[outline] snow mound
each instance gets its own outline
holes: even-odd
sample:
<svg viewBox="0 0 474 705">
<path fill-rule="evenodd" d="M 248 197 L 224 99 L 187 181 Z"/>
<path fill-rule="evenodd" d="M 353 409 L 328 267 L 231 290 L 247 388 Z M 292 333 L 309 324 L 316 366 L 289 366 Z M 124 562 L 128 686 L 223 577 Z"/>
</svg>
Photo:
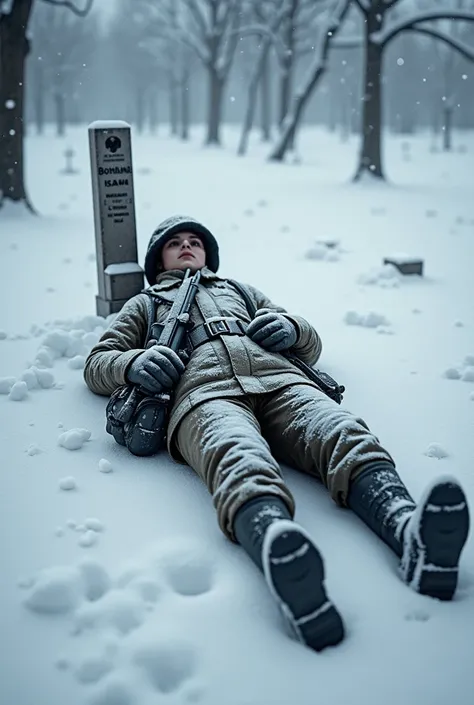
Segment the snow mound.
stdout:
<svg viewBox="0 0 474 705">
<path fill-rule="evenodd" d="M 71 369 L 83 369 L 85 364 L 86 359 L 85 356 L 81 355 L 77 355 L 68 360 L 68 367 Z"/>
<path fill-rule="evenodd" d="M 100 472 L 105 473 L 109 473 L 113 471 L 113 469 L 112 465 L 109 460 L 103 458 L 101 459 L 100 459 L 98 464 L 99 470 Z"/>
<path fill-rule="evenodd" d="M 24 603 L 31 610 L 38 613 L 61 614 L 69 612 L 78 606 L 82 596 L 81 590 L 80 576 L 76 568 L 62 567 L 53 567 L 42 571 L 39 575 Z"/>
<path fill-rule="evenodd" d="M 474 382 L 474 355 L 468 354 L 470 355 L 465 356 L 463 363 L 457 367 L 450 367 L 446 369 L 443 373 L 443 377 L 447 379 L 454 380 L 461 380 L 467 382 Z"/>
<path fill-rule="evenodd" d="M 430 443 L 424 453 L 426 456 L 435 458 L 440 459 L 444 458 L 449 457 L 449 453 L 438 443 Z"/>
<path fill-rule="evenodd" d="M 77 489 L 77 483 L 74 477 L 72 476 L 68 476 L 60 479 L 58 484 L 60 489 L 64 491 L 68 491 Z"/>
<path fill-rule="evenodd" d="M 376 329 L 380 326 L 389 327 L 390 325 L 389 321 L 384 315 L 371 311 L 366 314 L 360 314 L 355 311 L 351 310 L 344 315 L 344 322 L 348 325 L 359 326 Z M 385 329 L 384 332 L 388 332 Z"/>
<path fill-rule="evenodd" d="M 26 451 L 27 455 L 30 456 L 34 456 L 42 453 L 44 451 L 35 443 L 31 443 L 28 447 Z"/>
<path fill-rule="evenodd" d="M 370 269 L 367 273 L 360 274 L 357 280 L 359 284 L 365 285 L 376 286 L 383 288 L 396 288 L 400 286 L 402 279 L 402 275 L 393 264 L 386 264 L 382 266 Z"/>
<path fill-rule="evenodd" d="M 84 532 L 79 539 L 78 544 L 80 546 L 86 548 L 90 547 L 96 544 L 98 540 L 98 533 L 90 529 Z"/>
<path fill-rule="evenodd" d="M 305 253 L 304 258 L 310 260 L 319 260 L 331 262 L 339 261 L 341 252 L 338 241 L 316 241 Z"/>
<path fill-rule="evenodd" d="M 28 386 L 26 382 L 22 381 L 16 381 L 11 388 L 8 398 L 13 401 L 22 401 L 27 398 L 28 394 Z"/>
<path fill-rule="evenodd" d="M 76 450 L 81 449 L 86 442 L 91 438 L 91 432 L 87 429 L 79 428 L 75 428 L 61 433 L 58 438 L 58 445 L 68 450 Z"/>
<path fill-rule="evenodd" d="M 0 394 L 7 395 L 9 394 L 14 384 L 16 383 L 17 379 L 14 377 L 9 376 L 11 377 L 1 377 L 0 380 Z"/>
</svg>

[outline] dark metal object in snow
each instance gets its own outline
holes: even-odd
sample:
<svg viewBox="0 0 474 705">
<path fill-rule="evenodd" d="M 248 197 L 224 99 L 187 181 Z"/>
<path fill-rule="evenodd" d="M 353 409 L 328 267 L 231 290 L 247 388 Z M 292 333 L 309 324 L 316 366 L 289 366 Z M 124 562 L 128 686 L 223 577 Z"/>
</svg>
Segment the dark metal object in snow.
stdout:
<svg viewBox="0 0 474 705">
<path fill-rule="evenodd" d="M 98 315 L 105 317 L 121 310 L 126 301 L 141 291 L 144 285 L 143 270 L 138 261 L 130 127 L 125 121 L 97 121 L 88 125 L 93 199 L 98 285 L 98 294 L 96 298 L 96 310 Z"/>
<path fill-rule="evenodd" d="M 383 261 L 384 264 L 390 264 L 396 267 L 399 272 L 404 275 L 416 275 L 423 276 L 423 268 L 424 262 L 420 259 L 407 260 L 409 259 L 398 260 L 395 258 L 384 258 Z"/>
</svg>

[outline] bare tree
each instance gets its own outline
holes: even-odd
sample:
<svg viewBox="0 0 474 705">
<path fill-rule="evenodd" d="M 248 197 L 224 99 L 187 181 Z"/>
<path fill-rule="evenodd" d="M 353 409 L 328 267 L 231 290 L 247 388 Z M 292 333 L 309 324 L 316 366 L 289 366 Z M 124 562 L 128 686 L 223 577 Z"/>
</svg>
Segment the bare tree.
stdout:
<svg viewBox="0 0 474 705">
<path fill-rule="evenodd" d="M 289 0 L 272 0 L 261 2 L 256 1 L 252 9 L 252 16 L 249 21 L 255 20 L 255 26 L 250 25 L 241 31 L 248 33 L 256 33 L 258 42 L 257 54 L 252 63 L 253 67 L 248 84 L 247 93 L 247 106 L 237 153 L 243 156 L 247 150 L 249 137 L 253 124 L 255 114 L 259 83 L 263 80 L 265 69 L 268 65 L 268 60 L 271 48 L 276 45 L 282 54 L 286 49 L 281 43 L 277 35 L 279 29 L 283 21 L 288 17 L 290 10 Z M 263 100 L 269 96 L 261 96 Z"/>
<path fill-rule="evenodd" d="M 384 51 L 394 39 L 404 32 L 412 32 L 440 40 L 470 60 L 474 60 L 474 47 L 467 47 L 454 37 L 439 29 L 435 29 L 428 23 L 439 20 L 474 21 L 474 12 L 465 10 L 455 10 L 452 3 L 443 3 L 443 8 L 434 8 L 431 2 L 429 9 L 413 11 L 401 16 L 396 20 L 390 23 L 390 11 L 405 0 L 355 0 L 364 18 L 365 64 L 362 141 L 357 169 L 354 179 L 358 181 L 364 174 L 369 174 L 378 179 L 384 179 L 381 148 L 382 130 L 382 77 Z"/>
<path fill-rule="evenodd" d="M 27 196 L 24 179 L 24 105 L 25 61 L 30 49 L 30 44 L 27 34 L 28 25 L 35 0 L 0 0 L 0 208 L 7 199 L 16 202 L 24 202 L 31 211 L 34 211 Z M 87 0 L 83 10 L 68 0 L 41 0 L 60 7 L 66 7 L 79 16 L 86 16 L 91 8 L 94 0 Z"/>
<path fill-rule="evenodd" d="M 201 62 L 207 72 L 208 80 L 208 107 L 206 144 L 221 144 L 220 132 L 223 108 L 223 98 L 239 39 L 239 31 L 242 9 L 246 0 L 183 0 L 179 5 L 172 0 L 162 0 L 158 2 L 148 1 L 148 18 L 146 31 L 149 38 L 169 37 L 183 44 L 190 49 Z"/>
<path fill-rule="evenodd" d="M 269 157 L 270 160 L 282 161 L 287 151 L 293 143 L 296 131 L 311 96 L 319 81 L 326 71 L 328 66 L 328 55 L 331 43 L 339 32 L 349 12 L 352 0 L 333 0 L 329 8 L 323 0 L 318 7 L 321 11 L 317 19 L 314 38 L 313 60 L 301 85 L 296 92 L 290 107 L 283 122 L 281 134 Z M 360 45 L 360 40 L 356 39 L 356 45 Z"/>
</svg>

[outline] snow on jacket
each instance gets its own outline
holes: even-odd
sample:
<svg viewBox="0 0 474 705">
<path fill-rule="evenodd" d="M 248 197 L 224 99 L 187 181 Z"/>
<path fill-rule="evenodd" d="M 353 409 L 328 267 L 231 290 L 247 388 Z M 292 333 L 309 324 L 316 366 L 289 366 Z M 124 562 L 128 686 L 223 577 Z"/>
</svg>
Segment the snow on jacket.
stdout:
<svg viewBox="0 0 474 705">
<path fill-rule="evenodd" d="M 268 352 L 246 336 L 225 335 L 210 340 L 195 349 L 175 390 L 168 429 L 168 452 L 178 462 L 184 462 L 174 442 L 174 434 L 179 423 L 188 411 L 207 399 L 270 392 L 295 384 L 316 385 L 281 354 Z M 148 325 L 147 294 L 140 293 L 128 301 L 91 351 L 85 363 L 84 376 L 87 385 L 95 394 L 110 395 L 118 387 L 127 383 L 126 373 L 131 363 L 144 349 Z M 201 279 L 197 295 L 191 310 L 191 320 L 196 325 L 216 318 L 233 317 L 248 325 L 250 320 L 244 300 L 232 285 L 205 267 L 201 270 Z M 265 308 L 282 313 L 297 327 L 297 342 L 290 350 L 309 365 L 314 365 L 320 357 L 322 346 L 320 337 L 312 326 L 302 317 L 288 314 L 282 307 L 276 305 L 257 289 L 249 285 L 245 285 L 257 309 Z M 155 321 L 164 323 L 185 274 L 182 270 L 163 271 L 149 291 L 160 298 Z"/>
</svg>

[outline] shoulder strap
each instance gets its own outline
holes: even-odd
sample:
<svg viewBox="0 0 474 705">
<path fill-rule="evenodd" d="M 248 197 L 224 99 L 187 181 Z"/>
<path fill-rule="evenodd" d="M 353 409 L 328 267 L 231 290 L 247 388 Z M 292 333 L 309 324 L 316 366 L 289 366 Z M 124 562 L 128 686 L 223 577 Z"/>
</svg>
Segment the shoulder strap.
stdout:
<svg viewBox="0 0 474 705">
<path fill-rule="evenodd" d="M 158 301 L 155 296 L 151 295 L 148 291 L 144 290 L 145 291 L 141 292 L 147 294 L 146 300 L 147 308 L 147 331 L 145 343 L 144 347 L 146 347 L 149 341 L 151 334 L 152 326 L 155 321 L 158 304 Z"/>
<path fill-rule="evenodd" d="M 252 320 L 254 317 L 256 312 L 256 308 L 251 297 L 249 292 L 246 286 L 232 279 L 226 280 L 239 292 L 243 299 L 244 299 L 249 316 Z"/>
</svg>

